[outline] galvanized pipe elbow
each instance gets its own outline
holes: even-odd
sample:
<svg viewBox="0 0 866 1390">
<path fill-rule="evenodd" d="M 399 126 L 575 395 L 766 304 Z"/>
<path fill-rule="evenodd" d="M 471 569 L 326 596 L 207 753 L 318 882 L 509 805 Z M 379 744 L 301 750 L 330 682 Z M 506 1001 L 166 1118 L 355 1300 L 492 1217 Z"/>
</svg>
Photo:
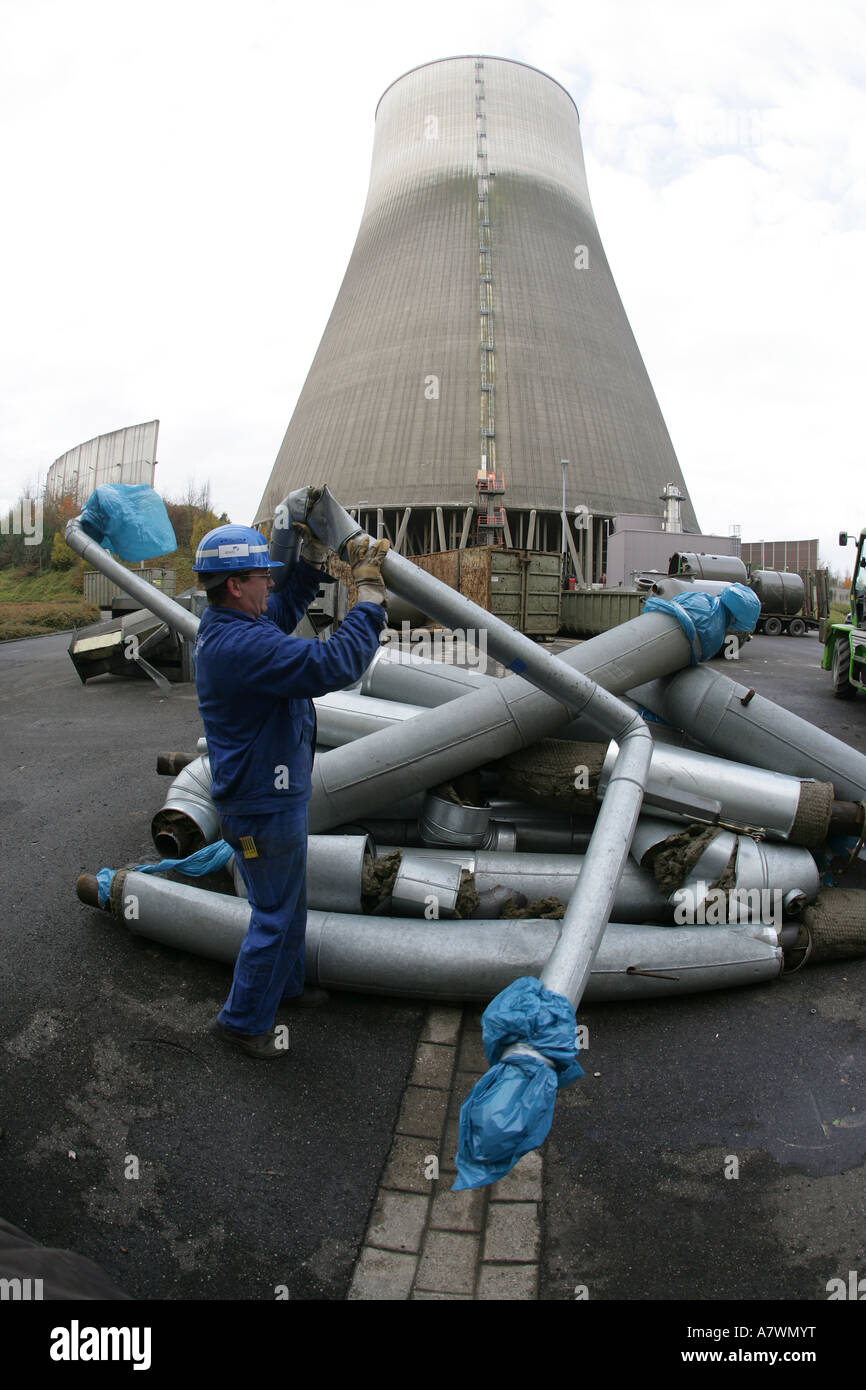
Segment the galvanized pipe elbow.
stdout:
<svg viewBox="0 0 866 1390">
<path fill-rule="evenodd" d="M 164 805 L 153 819 L 151 830 L 156 847 L 165 858 L 183 857 L 218 839 L 221 833 L 219 815 L 211 796 L 211 770 L 208 755 L 202 755 L 182 769 L 171 785 Z"/>
<path fill-rule="evenodd" d="M 301 522 L 307 525 L 316 537 L 341 559 L 348 540 L 364 533 L 359 523 L 351 518 L 329 491 L 326 485 L 321 490 L 309 487 L 291 492 L 280 506 L 285 507 L 290 526 L 296 522 Z"/>
</svg>

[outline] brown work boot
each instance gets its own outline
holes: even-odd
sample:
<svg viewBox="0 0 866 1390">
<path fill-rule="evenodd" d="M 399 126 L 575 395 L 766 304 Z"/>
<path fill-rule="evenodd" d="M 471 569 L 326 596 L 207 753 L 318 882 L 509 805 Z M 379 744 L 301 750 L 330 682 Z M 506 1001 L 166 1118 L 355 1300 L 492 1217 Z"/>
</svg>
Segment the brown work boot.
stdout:
<svg viewBox="0 0 866 1390">
<path fill-rule="evenodd" d="M 288 1055 L 288 1041 L 287 1030 L 284 1025 L 260 1035 L 251 1035 L 232 1032 L 215 1020 L 211 1026 L 211 1032 L 222 1037 L 247 1056 L 264 1060 L 281 1058 Z"/>
</svg>

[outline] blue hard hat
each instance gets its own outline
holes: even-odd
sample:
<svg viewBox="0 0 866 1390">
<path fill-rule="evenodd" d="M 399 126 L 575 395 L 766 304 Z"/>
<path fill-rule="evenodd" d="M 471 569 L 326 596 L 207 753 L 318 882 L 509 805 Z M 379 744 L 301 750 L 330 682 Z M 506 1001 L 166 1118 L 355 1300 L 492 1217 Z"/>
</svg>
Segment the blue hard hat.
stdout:
<svg viewBox="0 0 866 1390">
<path fill-rule="evenodd" d="M 203 581 L 205 588 L 212 587 L 233 573 L 259 569 L 283 568 L 282 562 L 270 560 L 268 542 L 260 532 L 252 528 L 238 525 L 226 524 L 213 529 L 203 537 L 197 548 L 193 569 L 196 573 L 207 577 Z"/>
</svg>

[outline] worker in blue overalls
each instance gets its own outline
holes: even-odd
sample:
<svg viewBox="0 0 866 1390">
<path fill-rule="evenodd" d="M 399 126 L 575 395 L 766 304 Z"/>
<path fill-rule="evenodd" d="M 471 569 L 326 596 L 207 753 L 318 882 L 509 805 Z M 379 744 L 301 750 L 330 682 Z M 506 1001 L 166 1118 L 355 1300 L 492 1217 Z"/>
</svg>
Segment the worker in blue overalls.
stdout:
<svg viewBox="0 0 866 1390">
<path fill-rule="evenodd" d="M 198 701 L 205 729 L 212 775 L 212 797 L 220 815 L 224 839 L 234 848 L 251 907 L 250 924 L 236 963 L 231 991 L 213 1030 L 256 1059 L 286 1056 L 274 1024 L 280 999 L 304 1000 L 305 967 L 307 812 L 316 724 L 311 698 L 342 688 L 360 677 L 376 653 L 386 616 L 381 566 L 388 540 L 348 542 L 347 555 L 358 590 L 358 600 L 334 636 L 324 642 L 291 636 L 322 582 L 335 582 L 321 570 L 328 552 L 304 526 L 300 557 L 277 593 L 270 572 L 284 567 L 269 558 L 267 540 L 253 528 L 225 524 L 208 533 L 199 544 L 193 567 L 209 596 L 194 647 Z"/>
</svg>

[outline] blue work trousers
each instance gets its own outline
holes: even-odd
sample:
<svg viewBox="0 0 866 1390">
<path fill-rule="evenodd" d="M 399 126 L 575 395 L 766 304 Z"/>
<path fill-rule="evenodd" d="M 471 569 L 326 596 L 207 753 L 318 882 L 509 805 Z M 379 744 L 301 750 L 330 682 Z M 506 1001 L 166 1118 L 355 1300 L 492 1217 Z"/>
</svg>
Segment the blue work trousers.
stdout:
<svg viewBox="0 0 866 1390">
<path fill-rule="evenodd" d="M 221 816 L 224 839 L 237 851 L 237 864 L 247 889 L 251 912 L 249 927 L 239 952 L 230 994 L 217 1019 L 229 1031 L 252 1035 L 265 1034 L 273 1028 L 280 998 L 297 996 L 303 991 L 305 972 L 307 806 L 305 801 L 300 807 L 265 815 L 242 816 Z M 240 837 L 251 838 L 257 857 L 245 857 Z"/>
</svg>

